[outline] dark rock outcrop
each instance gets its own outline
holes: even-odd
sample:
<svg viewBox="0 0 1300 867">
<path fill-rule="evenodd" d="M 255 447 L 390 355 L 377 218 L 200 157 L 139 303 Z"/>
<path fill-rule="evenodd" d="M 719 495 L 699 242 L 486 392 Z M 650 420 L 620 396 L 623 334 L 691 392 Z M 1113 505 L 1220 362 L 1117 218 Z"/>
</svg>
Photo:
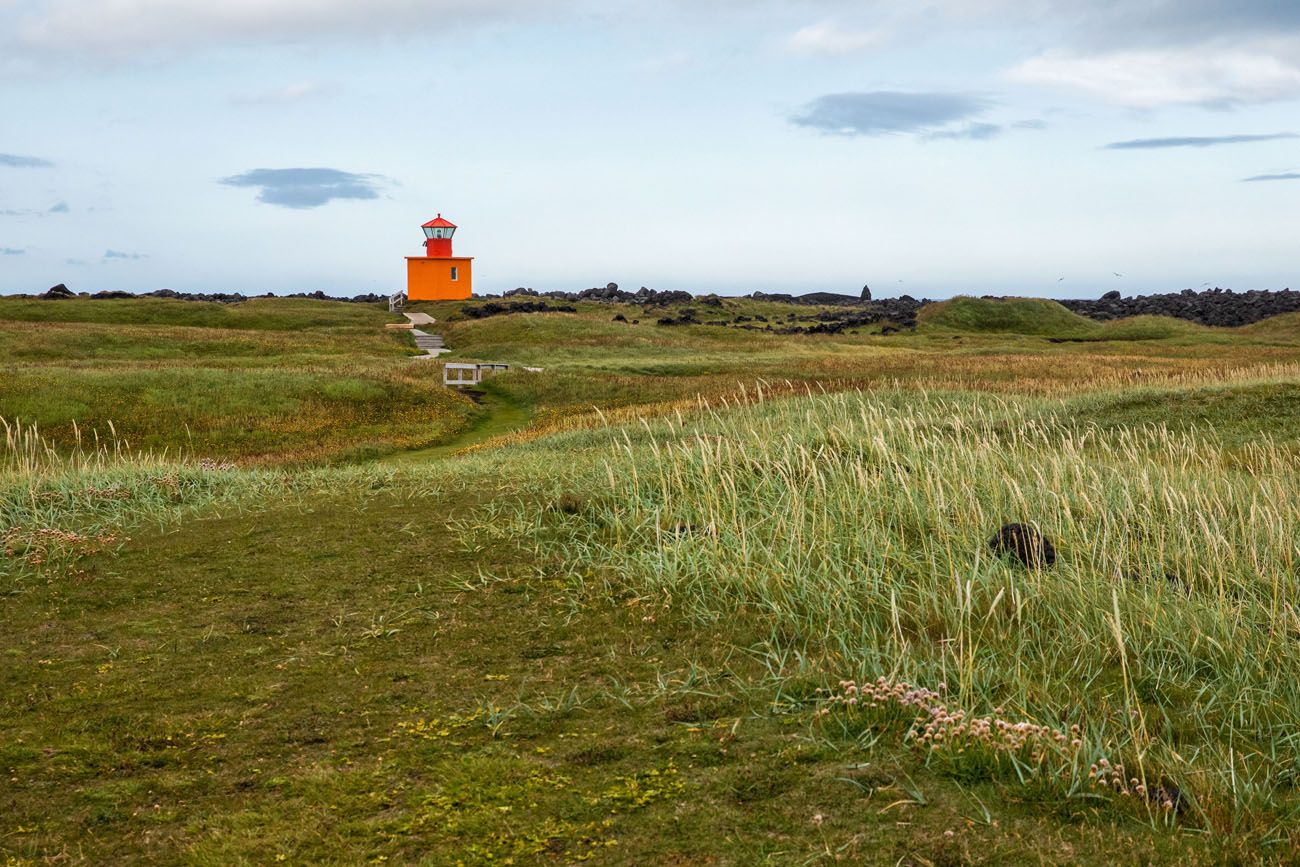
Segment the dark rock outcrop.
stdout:
<svg viewBox="0 0 1300 867">
<path fill-rule="evenodd" d="M 177 300 L 202 301 L 221 303 L 236 303 L 248 300 L 246 296 L 241 293 L 184 293 L 169 289 L 161 289 L 146 293 L 144 297 L 159 297 Z M 286 297 L 313 297 L 300 294 Z"/>
<path fill-rule="evenodd" d="M 662 326 L 691 325 L 702 324 L 695 317 L 696 311 L 692 308 L 682 308 L 677 317 L 662 317 L 657 320 L 656 324 Z"/>
<path fill-rule="evenodd" d="M 544 301 L 531 302 L 530 301 L 507 304 L 489 302 L 478 305 L 463 305 L 460 311 L 462 316 L 473 319 L 480 319 L 500 315 L 505 315 L 523 313 L 548 312 L 577 313 L 576 307 L 568 305 L 551 305 Z"/>
<path fill-rule="evenodd" d="M 1209 326 L 1234 327 L 1249 324 L 1279 314 L 1300 311 L 1300 293 L 1287 288 L 1280 291 L 1252 290 L 1242 293 L 1216 288 L 1199 292 L 1189 289 L 1178 293 L 1125 297 L 1113 290 L 1096 300 L 1064 300 L 1059 302 L 1071 311 L 1095 320 L 1104 321 L 1140 315 L 1154 315 L 1178 318 Z"/>
<path fill-rule="evenodd" d="M 521 287 L 505 292 L 503 297 L 525 296 L 546 298 L 567 301 L 589 301 L 613 303 L 625 303 L 649 305 L 664 305 L 672 303 L 686 303 L 695 300 L 690 293 L 676 290 L 656 291 L 643 286 L 636 293 L 619 289 L 617 283 L 610 283 L 603 287 L 595 287 L 578 292 L 556 291 L 540 293 L 533 289 Z"/>
<path fill-rule="evenodd" d="M 796 302 L 801 304 L 824 305 L 858 305 L 862 303 L 862 299 L 854 296 L 825 292 L 814 292 L 798 296 Z"/>
<path fill-rule="evenodd" d="M 70 290 L 64 284 L 60 283 L 52 287 L 37 297 L 44 300 L 61 300 L 76 297 L 74 293 Z"/>
</svg>

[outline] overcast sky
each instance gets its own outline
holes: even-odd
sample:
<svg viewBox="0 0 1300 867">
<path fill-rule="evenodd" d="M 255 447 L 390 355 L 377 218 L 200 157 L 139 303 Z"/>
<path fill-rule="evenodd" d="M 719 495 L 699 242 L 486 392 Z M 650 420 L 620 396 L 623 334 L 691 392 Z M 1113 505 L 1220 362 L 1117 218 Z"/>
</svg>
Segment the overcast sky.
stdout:
<svg viewBox="0 0 1300 867">
<path fill-rule="evenodd" d="M 832 291 L 940 297 L 962 292 L 1084 297 L 1116 288 L 1128 293 L 1215 285 L 1240 289 L 1300 287 L 1300 6 L 1296 0 L 785 0 L 0 0 L 0 292 L 41 291 L 60 281 L 75 289 L 360 293 L 404 286 L 404 256 L 422 254 L 420 224 L 439 212 L 458 224 L 456 254 L 476 256 L 476 290 L 577 289 L 608 283 L 701 292 Z"/>
</svg>

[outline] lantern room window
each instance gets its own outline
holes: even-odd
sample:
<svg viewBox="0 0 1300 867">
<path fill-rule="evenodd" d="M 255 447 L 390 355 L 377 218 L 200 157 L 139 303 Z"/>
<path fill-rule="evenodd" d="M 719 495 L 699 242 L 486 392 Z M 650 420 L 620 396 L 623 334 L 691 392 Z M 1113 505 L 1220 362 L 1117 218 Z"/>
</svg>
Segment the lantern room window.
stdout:
<svg viewBox="0 0 1300 867">
<path fill-rule="evenodd" d="M 423 231 L 428 239 L 451 239 L 456 228 L 448 227 L 424 227 Z"/>
</svg>

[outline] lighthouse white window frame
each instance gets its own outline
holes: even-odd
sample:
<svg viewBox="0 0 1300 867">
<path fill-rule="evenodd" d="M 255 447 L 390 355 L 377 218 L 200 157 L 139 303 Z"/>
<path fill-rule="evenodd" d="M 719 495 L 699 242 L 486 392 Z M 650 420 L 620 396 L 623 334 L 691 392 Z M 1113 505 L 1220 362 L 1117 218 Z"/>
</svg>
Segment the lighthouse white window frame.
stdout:
<svg viewBox="0 0 1300 867">
<path fill-rule="evenodd" d="M 451 266 L 450 271 L 450 279 L 453 281 L 458 281 L 459 277 L 458 278 L 459 272 L 458 266 Z"/>
</svg>

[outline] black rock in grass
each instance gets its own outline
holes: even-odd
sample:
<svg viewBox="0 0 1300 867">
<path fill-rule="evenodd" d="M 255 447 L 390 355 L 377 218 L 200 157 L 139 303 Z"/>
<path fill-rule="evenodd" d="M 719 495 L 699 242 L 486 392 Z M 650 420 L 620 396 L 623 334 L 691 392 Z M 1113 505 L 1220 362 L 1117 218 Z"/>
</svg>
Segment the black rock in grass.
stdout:
<svg viewBox="0 0 1300 867">
<path fill-rule="evenodd" d="M 1167 781 L 1149 790 L 1148 797 L 1152 804 L 1158 808 L 1169 810 L 1178 815 L 1183 814 L 1187 807 L 1187 798 L 1178 786 Z"/>
<path fill-rule="evenodd" d="M 1011 523 L 1003 526 L 989 541 L 989 547 L 999 556 L 1011 556 L 1028 568 L 1043 568 L 1052 566 L 1056 561 L 1056 552 L 1053 543 L 1035 528 L 1029 525 L 1020 523 Z"/>
<path fill-rule="evenodd" d="M 584 510 L 585 504 L 584 500 L 580 497 L 571 493 L 564 493 L 557 498 L 553 505 L 555 510 L 567 515 L 578 515 Z"/>
<path fill-rule="evenodd" d="M 627 322 L 626 318 L 623 313 L 619 313 L 614 316 L 612 321 L 617 322 Z"/>
</svg>

